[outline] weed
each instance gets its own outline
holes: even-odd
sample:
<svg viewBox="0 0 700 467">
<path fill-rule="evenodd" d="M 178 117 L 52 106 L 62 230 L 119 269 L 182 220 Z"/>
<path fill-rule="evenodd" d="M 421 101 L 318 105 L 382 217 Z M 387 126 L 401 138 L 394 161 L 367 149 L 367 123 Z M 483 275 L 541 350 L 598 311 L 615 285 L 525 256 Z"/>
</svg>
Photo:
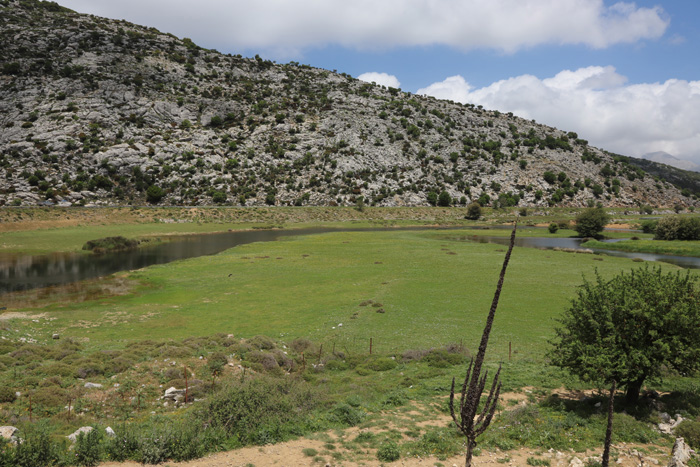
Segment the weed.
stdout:
<svg viewBox="0 0 700 467">
<path fill-rule="evenodd" d="M 526 461 L 527 465 L 534 466 L 542 466 L 549 467 L 551 464 L 549 460 L 545 459 L 541 459 L 533 457 L 528 457 Z"/>
<path fill-rule="evenodd" d="M 380 445 L 377 451 L 377 457 L 380 461 L 387 462 L 391 462 L 400 459 L 400 453 L 399 446 L 395 442 L 391 441 L 386 441 Z"/>
<path fill-rule="evenodd" d="M 302 451 L 303 454 L 308 457 L 313 457 L 317 455 L 318 453 L 318 451 L 316 449 L 312 448 L 304 448 Z"/>
</svg>

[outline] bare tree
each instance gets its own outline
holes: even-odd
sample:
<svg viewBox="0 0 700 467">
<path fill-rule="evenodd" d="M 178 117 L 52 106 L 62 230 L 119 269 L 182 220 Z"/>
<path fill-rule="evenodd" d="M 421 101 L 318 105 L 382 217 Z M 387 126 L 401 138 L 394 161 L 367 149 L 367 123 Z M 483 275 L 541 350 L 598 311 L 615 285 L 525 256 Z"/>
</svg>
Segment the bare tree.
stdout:
<svg viewBox="0 0 700 467">
<path fill-rule="evenodd" d="M 471 467 L 473 451 L 477 444 L 476 438 L 488 428 L 496 409 L 501 386 L 499 379 L 501 368 L 497 371 L 483 409 L 476 420 L 475 419 L 479 403 L 486 384 L 488 370 L 481 376 L 481 371 L 490 334 L 504 280 L 505 274 L 514 245 L 517 226 L 516 223 L 511 234 L 509 247 L 505 257 L 496 290 L 476 357 L 471 359 L 461 391 L 459 418 L 456 413 L 454 405 L 455 391 L 455 378 L 452 382 L 449 405 L 452 418 L 457 426 L 467 438 L 466 459 L 466 467 Z"/>
</svg>

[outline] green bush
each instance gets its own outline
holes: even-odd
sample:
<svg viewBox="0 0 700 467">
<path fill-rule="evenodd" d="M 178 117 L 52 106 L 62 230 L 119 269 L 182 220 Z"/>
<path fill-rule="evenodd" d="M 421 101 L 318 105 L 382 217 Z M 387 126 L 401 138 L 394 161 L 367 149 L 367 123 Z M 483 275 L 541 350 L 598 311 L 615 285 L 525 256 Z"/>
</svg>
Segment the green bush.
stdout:
<svg viewBox="0 0 700 467">
<path fill-rule="evenodd" d="M 346 403 L 339 403 L 332 411 L 332 421 L 336 421 L 344 425 L 351 426 L 356 426 L 362 422 L 366 416 L 365 412 Z"/>
<path fill-rule="evenodd" d="M 599 207 L 589 208 L 585 210 L 576 217 L 576 224 L 574 228 L 578 233 L 580 237 L 596 237 L 602 232 L 605 226 L 609 221 L 609 217 L 603 208 Z"/>
<path fill-rule="evenodd" d="M 548 231 L 552 234 L 556 233 L 559 229 L 559 227 L 556 222 L 551 222 L 548 227 Z"/>
<path fill-rule="evenodd" d="M 160 202 L 165 195 L 165 191 L 160 187 L 156 185 L 152 185 L 147 188 L 146 194 L 147 202 L 154 204 Z"/>
<path fill-rule="evenodd" d="M 80 433 L 76 441 L 74 451 L 75 461 L 78 466 L 94 467 L 98 465 L 102 456 L 102 448 L 101 444 L 102 438 L 101 432 L 97 429 L 94 429 L 88 433 Z"/>
<path fill-rule="evenodd" d="M 657 240 L 700 240 L 700 217 L 692 217 L 670 216 L 659 220 L 657 224 L 654 238 Z"/>
<path fill-rule="evenodd" d="M 690 447 L 696 450 L 700 449 L 700 422 L 692 420 L 684 420 L 676 429 L 674 435 L 677 437 L 683 437 Z"/>
<path fill-rule="evenodd" d="M 282 441 L 292 435 L 301 435 L 309 428 L 308 417 L 312 410 L 322 404 L 325 399 L 314 387 L 302 381 L 287 379 L 276 379 L 261 377 L 238 384 L 232 384 L 213 396 L 195 411 L 193 425 L 206 426 L 223 430 L 229 436 L 236 436 L 242 444 L 250 444 Z"/>
<path fill-rule="evenodd" d="M 4 386 L 0 386 L 0 403 L 13 403 L 16 399 L 16 391 L 8 386 L 2 385 Z"/>
<path fill-rule="evenodd" d="M 58 445 L 52 441 L 47 427 L 45 423 L 39 423 L 39 424 L 27 427 L 23 435 L 23 442 L 18 444 L 15 448 L 14 459 L 16 467 L 26 467 L 49 466 L 57 464 L 60 458 L 60 449 Z"/>
<path fill-rule="evenodd" d="M 468 219 L 473 220 L 477 220 L 481 217 L 482 213 L 482 209 L 481 205 L 477 202 L 472 202 L 467 208 L 467 213 L 465 217 Z"/>
<path fill-rule="evenodd" d="M 366 363 L 366 367 L 374 371 L 387 371 L 392 369 L 396 367 L 397 365 L 396 361 L 390 358 L 384 357 L 378 357 L 380 358 L 375 358 Z"/>
<path fill-rule="evenodd" d="M 395 442 L 391 441 L 386 442 L 382 443 L 377 451 L 377 457 L 380 461 L 387 462 L 391 462 L 400 459 L 400 453 L 399 446 Z"/>
</svg>

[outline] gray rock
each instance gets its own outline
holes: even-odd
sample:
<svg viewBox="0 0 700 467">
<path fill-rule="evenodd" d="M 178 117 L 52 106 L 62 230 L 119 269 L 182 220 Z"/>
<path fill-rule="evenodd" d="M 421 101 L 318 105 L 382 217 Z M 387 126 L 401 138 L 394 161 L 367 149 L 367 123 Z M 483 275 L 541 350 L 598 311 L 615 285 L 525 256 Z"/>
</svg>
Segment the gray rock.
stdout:
<svg viewBox="0 0 700 467">
<path fill-rule="evenodd" d="M 85 383 L 84 387 L 90 389 L 97 389 L 102 388 L 102 384 L 96 383 L 86 382 L 88 383 Z"/>
<path fill-rule="evenodd" d="M 668 467 L 685 467 L 688 460 L 690 460 L 693 451 L 685 442 L 683 438 L 677 438 L 672 450 L 671 459 L 669 462 Z"/>
<path fill-rule="evenodd" d="M 115 437 L 116 435 L 116 434 L 112 428 L 108 426 L 109 427 L 105 428 L 105 432 L 108 437 Z"/>
<path fill-rule="evenodd" d="M 185 394 L 185 390 L 183 389 L 178 389 L 174 387 L 171 387 L 166 390 L 164 395 L 161 399 L 178 400 L 183 399 Z"/>
<path fill-rule="evenodd" d="M 85 426 L 80 428 L 73 433 L 67 436 L 68 439 L 75 443 L 78 437 L 81 433 L 87 434 L 91 432 L 94 428 L 90 426 Z"/>
<path fill-rule="evenodd" d="M 17 427 L 11 426 L 1 426 L 0 429 L 0 437 L 4 438 L 5 439 L 10 440 L 14 439 L 16 434 L 19 431 Z"/>
<path fill-rule="evenodd" d="M 52 336 L 52 339 L 56 340 L 60 338 L 60 335 L 58 333 L 54 333 Z"/>
</svg>

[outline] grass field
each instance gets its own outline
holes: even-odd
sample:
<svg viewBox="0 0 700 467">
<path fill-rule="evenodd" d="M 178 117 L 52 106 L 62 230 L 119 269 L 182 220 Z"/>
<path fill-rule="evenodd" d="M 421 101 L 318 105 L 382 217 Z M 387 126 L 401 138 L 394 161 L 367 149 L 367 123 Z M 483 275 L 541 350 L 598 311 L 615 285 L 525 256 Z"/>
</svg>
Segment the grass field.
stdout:
<svg viewBox="0 0 700 467">
<path fill-rule="evenodd" d="M 130 340 L 176 338 L 226 332 L 245 337 L 261 334 L 285 338 L 305 337 L 350 348 L 367 347 L 371 337 L 376 349 L 393 351 L 434 346 L 462 340 L 469 348 L 478 342 L 505 251 L 501 246 L 446 240 L 444 232 L 397 231 L 393 232 L 345 232 L 285 238 L 281 241 L 243 245 L 220 254 L 156 266 L 128 274 L 129 281 L 139 283 L 131 294 L 73 303 L 61 300 L 40 309 L 53 319 L 34 331 L 46 337 L 55 332 L 78 338 L 89 338 L 91 343 L 100 347 L 119 346 Z M 508 273 L 493 336 L 493 355 L 505 356 L 510 341 L 515 351 L 527 355 L 541 355 L 557 316 L 566 306 L 584 276 L 591 278 L 597 269 L 602 276 L 612 276 L 621 270 L 639 266 L 630 260 L 594 255 L 516 248 Z M 450 237 L 472 232 L 450 231 Z M 370 299 L 373 304 L 359 306 Z"/>
<path fill-rule="evenodd" d="M 260 392 L 276 394 L 283 380 L 297 388 L 280 387 L 283 394 L 310 390 L 315 403 L 297 419 L 281 423 L 285 429 L 271 435 L 267 430 L 278 421 L 243 428 L 247 442 L 237 435 L 205 450 L 282 440 L 290 436 L 357 425 L 372 432 L 362 449 L 343 442 L 343 460 L 368 460 L 360 453 L 389 442 L 399 443 L 402 456 L 451 456 L 463 449 L 461 437 L 443 425 L 424 426 L 402 412 L 420 412 L 424 420 L 443 419 L 451 376 L 463 377 L 465 358 L 461 351 L 444 360 L 411 360 L 423 350 L 461 343 L 473 355 L 481 335 L 505 252 L 504 246 L 457 240 L 472 235 L 509 235 L 508 229 L 471 230 L 467 228 L 454 230 L 399 230 L 298 235 L 271 242 L 242 245 L 219 254 L 154 266 L 55 290 L 13 294 L 7 311 L 17 318 L 0 321 L 0 384 L 34 396 L 34 409 L 48 419 L 57 438 L 84 424 L 113 425 L 118 420 L 129 421 L 136 433 L 152 433 L 161 424 L 170 436 L 202 422 L 201 402 L 188 409 L 164 407 L 159 397 L 165 388 L 183 383 L 175 359 L 189 368 L 208 404 L 233 396 L 218 393 L 206 362 L 217 351 L 265 375 L 266 358 L 274 354 L 280 363 L 268 374 L 280 380 L 261 383 Z M 535 449 L 582 450 L 598 444 L 606 422 L 595 404 L 603 398 L 564 402 L 547 397 L 554 388 L 591 388 L 547 364 L 545 356 L 557 320 L 585 278 L 608 277 L 642 265 L 626 258 L 515 247 L 512 255 L 487 354 L 487 365 L 492 371 L 502 361 L 504 391 L 527 391 L 530 406 L 502 416 L 480 442 L 487 449 L 508 450 L 524 446 Z M 115 234 L 135 238 L 189 232 L 204 232 L 261 227 L 261 221 L 164 223 L 152 221 L 94 224 L 28 231 L 6 230 L 0 236 L 7 251 L 75 251 L 86 241 Z M 677 392 L 663 397 L 669 408 L 694 418 L 700 409 L 697 379 L 671 377 L 653 388 Z M 643 411 L 632 416 L 620 414 L 615 428 L 621 442 L 671 444 L 650 427 L 656 416 Z M 372 219 L 315 222 L 298 218 L 295 227 L 314 225 L 355 227 L 421 224 L 430 220 Z M 0 405 L 0 415 L 29 431 L 27 397 Z M 245 390 L 245 374 L 226 366 L 221 378 L 223 390 Z M 66 398 L 74 397 L 82 416 L 65 416 Z M 82 391 L 85 372 L 105 389 Z M 522 228 L 520 236 L 551 236 L 546 229 Z M 259 334 L 274 338 L 273 348 L 266 347 Z M 296 347 L 309 338 L 306 357 Z M 560 229 L 554 236 L 574 236 L 573 230 Z M 672 265 L 658 263 L 665 272 L 678 269 Z M 38 345 L 20 344 L 20 339 L 35 339 Z M 314 368 L 323 354 L 326 368 Z M 551 425 L 567 435 L 555 435 Z M 320 454 L 329 460 L 332 450 Z"/>
</svg>

